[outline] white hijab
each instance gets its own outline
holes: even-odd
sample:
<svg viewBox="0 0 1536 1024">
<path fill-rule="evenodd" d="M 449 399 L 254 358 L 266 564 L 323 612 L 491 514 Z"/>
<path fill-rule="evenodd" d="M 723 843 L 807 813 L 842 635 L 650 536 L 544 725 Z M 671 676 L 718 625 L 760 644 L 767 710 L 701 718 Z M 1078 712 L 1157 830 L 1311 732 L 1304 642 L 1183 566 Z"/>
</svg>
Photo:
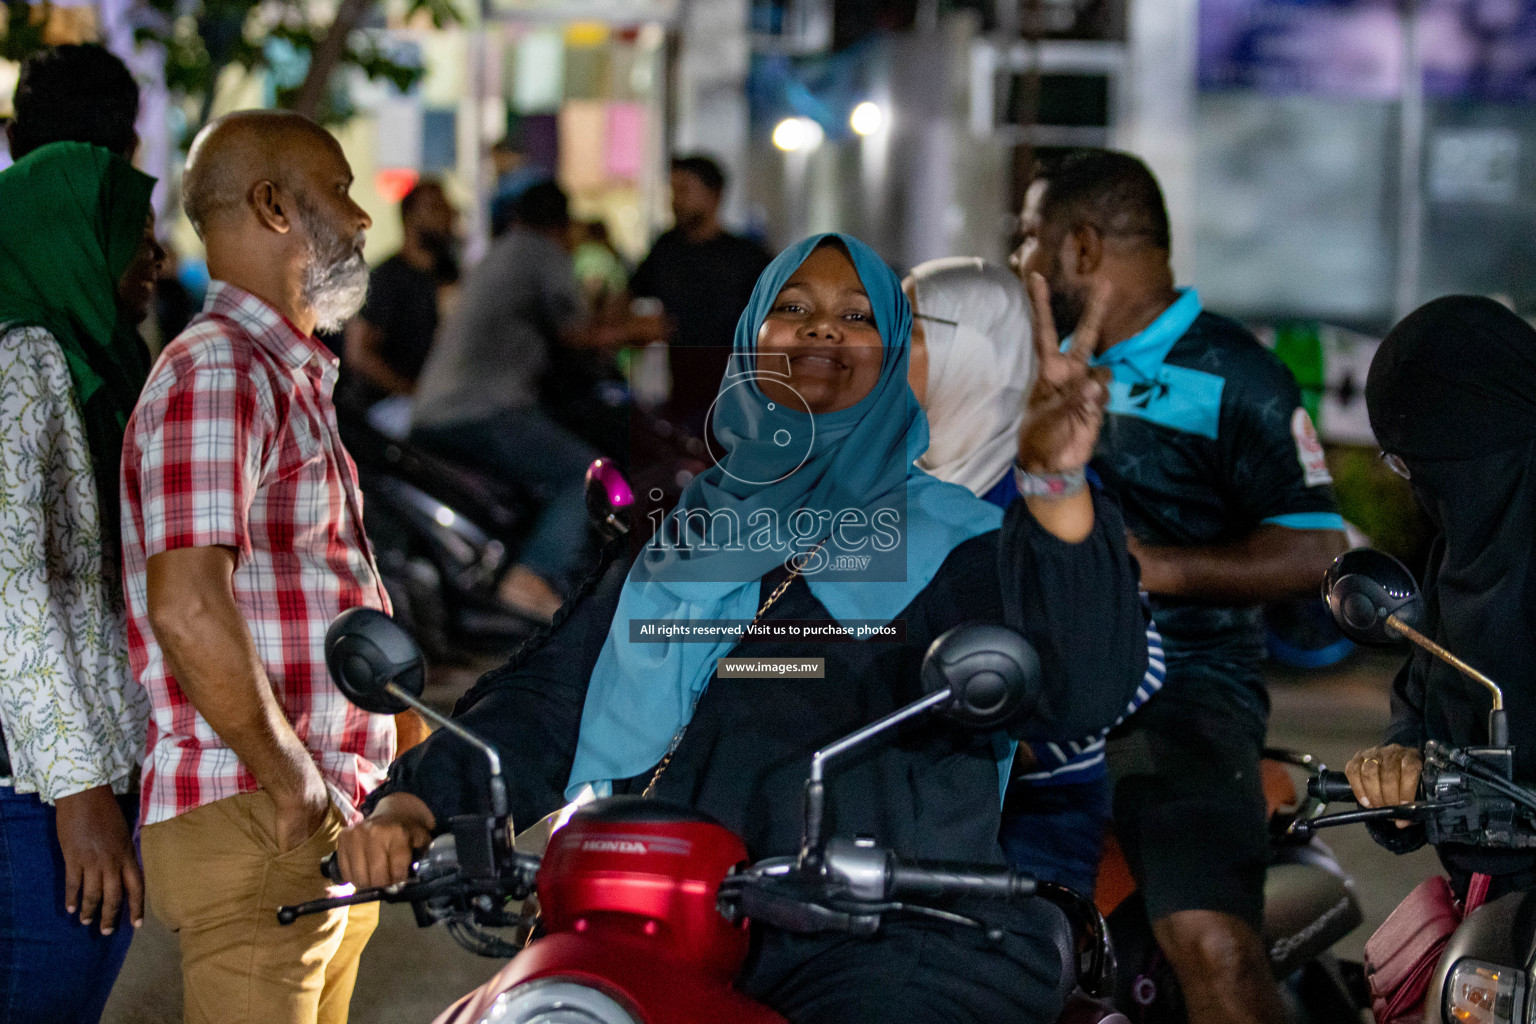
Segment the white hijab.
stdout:
<svg viewBox="0 0 1536 1024">
<path fill-rule="evenodd" d="M 925 332 L 928 355 L 928 379 L 924 405 L 929 422 L 930 446 L 916 464 L 936 478 L 966 487 L 980 497 L 994 487 L 1014 461 L 1025 402 L 1036 371 L 1025 288 L 1010 271 L 976 258 L 932 259 L 911 272 L 916 311 Z"/>
</svg>

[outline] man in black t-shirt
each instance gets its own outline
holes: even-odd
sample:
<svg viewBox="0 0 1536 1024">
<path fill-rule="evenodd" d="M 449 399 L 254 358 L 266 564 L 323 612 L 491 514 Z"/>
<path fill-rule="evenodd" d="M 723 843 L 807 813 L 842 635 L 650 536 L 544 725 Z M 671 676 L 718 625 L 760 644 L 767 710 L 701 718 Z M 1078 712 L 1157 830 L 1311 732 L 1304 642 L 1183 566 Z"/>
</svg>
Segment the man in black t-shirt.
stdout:
<svg viewBox="0 0 1536 1024">
<path fill-rule="evenodd" d="M 1283 1014 L 1261 937 L 1267 850 L 1266 813 L 1259 766 L 1267 726 L 1268 700 L 1260 667 L 1264 649 L 1261 603 L 1315 594 L 1328 564 L 1346 546 L 1323 451 L 1290 371 L 1239 324 L 1204 310 L 1194 289 L 1176 289 L 1169 261 L 1169 225 L 1161 191 L 1148 169 L 1132 155 L 1083 149 L 1041 169 L 1027 193 L 1015 266 L 1027 280 L 1037 272 L 1049 286 L 1055 323 L 1065 333 L 1076 328 L 1094 291 L 1109 287 L 1108 309 L 1092 364 L 1110 375 L 1108 411 L 1091 467 L 1123 507 L 1129 542 L 1164 642 L 1166 680 L 1163 689 L 1111 736 L 1107 762 L 1114 785 L 1114 822 L 1160 947 L 1181 983 L 1190 1024 L 1278 1024 Z"/>
<path fill-rule="evenodd" d="M 345 327 L 344 382 L 338 390 L 344 404 L 361 410 L 384 398 L 411 394 L 433 342 L 439 322 L 441 290 L 457 282 L 459 271 L 454 247 L 456 214 L 440 182 L 428 179 L 419 182 L 401 201 L 400 207 L 404 236 L 401 251 L 378 265 L 370 275 L 368 298 L 361 312 Z"/>
<path fill-rule="evenodd" d="M 719 221 L 719 208 L 727 180 L 717 162 L 705 156 L 685 156 L 672 160 L 671 181 L 675 227 L 660 236 L 629 282 L 633 296 L 658 298 L 671 323 L 672 414 L 683 424 L 698 433 L 724 374 L 736 325 L 757 280 L 772 258 L 761 245 L 726 232 Z"/>
</svg>

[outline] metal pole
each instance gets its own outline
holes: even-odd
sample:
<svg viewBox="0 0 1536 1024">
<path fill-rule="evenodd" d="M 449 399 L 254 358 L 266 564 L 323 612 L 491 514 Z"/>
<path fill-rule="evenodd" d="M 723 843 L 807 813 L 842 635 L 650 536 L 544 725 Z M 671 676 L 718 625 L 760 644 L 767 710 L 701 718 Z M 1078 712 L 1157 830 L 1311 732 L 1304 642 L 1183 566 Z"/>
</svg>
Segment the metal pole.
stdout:
<svg viewBox="0 0 1536 1024">
<path fill-rule="evenodd" d="M 1420 0 L 1402 0 L 1401 17 L 1403 45 L 1399 145 L 1398 257 L 1395 293 L 1395 318 L 1400 319 L 1417 307 L 1421 271 L 1423 239 L 1423 210 L 1422 177 L 1425 119 L 1422 58 L 1419 27 Z"/>
<path fill-rule="evenodd" d="M 1389 615 L 1386 620 L 1386 624 L 1418 646 L 1445 662 L 1488 689 L 1492 697 L 1492 711 L 1502 711 L 1504 707 L 1502 690 L 1496 682 L 1468 664 L 1394 615 Z"/>
</svg>

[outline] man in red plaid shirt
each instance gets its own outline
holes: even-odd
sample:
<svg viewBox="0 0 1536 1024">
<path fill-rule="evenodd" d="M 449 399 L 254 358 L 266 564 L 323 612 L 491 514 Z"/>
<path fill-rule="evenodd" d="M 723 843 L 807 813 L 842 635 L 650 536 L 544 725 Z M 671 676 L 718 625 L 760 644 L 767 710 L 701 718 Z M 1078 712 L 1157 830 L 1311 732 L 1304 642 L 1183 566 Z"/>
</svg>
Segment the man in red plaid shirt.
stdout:
<svg viewBox="0 0 1536 1024">
<path fill-rule="evenodd" d="M 123 468 L 123 548 L 132 668 L 154 704 L 143 777 L 142 848 L 150 906 L 181 937 L 187 1023 L 345 1022 L 362 946 L 377 924 L 377 907 L 342 909 L 281 928 L 274 908 L 326 895 L 318 865 L 394 755 L 394 722 L 351 707 L 327 676 L 322 641 L 332 617 L 351 606 L 390 608 L 363 531 L 355 470 L 338 437 L 331 396 L 338 362 L 311 334 L 318 327 L 338 326 L 360 306 L 368 279 L 361 249 L 370 218 L 349 196 L 352 174 L 336 140 L 311 122 L 293 114 L 253 110 L 214 121 L 194 142 L 183 182 L 185 210 L 206 242 L 212 284 L 203 313 L 167 348 L 155 367 L 127 429 Z"/>
</svg>

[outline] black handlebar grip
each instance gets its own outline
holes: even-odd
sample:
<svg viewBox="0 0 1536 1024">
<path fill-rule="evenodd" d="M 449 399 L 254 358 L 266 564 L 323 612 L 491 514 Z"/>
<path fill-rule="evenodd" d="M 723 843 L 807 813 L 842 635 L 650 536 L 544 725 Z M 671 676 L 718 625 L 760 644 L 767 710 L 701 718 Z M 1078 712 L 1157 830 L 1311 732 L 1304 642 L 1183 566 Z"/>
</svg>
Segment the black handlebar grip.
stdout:
<svg viewBox="0 0 1536 1024">
<path fill-rule="evenodd" d="M 1314 798 L 1328 803 L 1337 802 L 1356 802 L 1354 792 L 1346 774 L 1342 772 L 1324 769 L 1308 780 L 1307 787 L 1308 794 Z"/>
<path fill-rule="evenodd" d="M 344 884 L 345 880 L 342 875 L 337 855 L 334 850 L 321 859 L 320 864 L 321 874 L 335 884 Z"/>
<path fill-rule="evenodd" d="M 1033 878 L 1004 869 L 928 866 L 897 864 L 892 873 L 890 887 L 892 897 L 911 896 L 938 897 L 965 894 L 1004 899 L 1034 896 L 1037 884 Z"/>
</svg>

